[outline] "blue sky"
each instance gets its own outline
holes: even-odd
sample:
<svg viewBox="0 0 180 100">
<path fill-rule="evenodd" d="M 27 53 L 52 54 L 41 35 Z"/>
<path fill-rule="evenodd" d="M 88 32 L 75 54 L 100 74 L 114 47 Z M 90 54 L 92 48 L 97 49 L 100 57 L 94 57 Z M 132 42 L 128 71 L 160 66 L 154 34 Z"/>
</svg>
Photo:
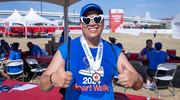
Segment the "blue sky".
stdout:
<svg viewBox="0 0 180 100">
<path fill-rule="evenodd" d="M 109 9 L 124 9 L 124 16 L 128 17 L 137 16 L 145 17 L 146 11 L 147 11 L 150 13 L 151 17 L 157 19 L 166 18 L 170 18 L 176 16 L 180 11 L 180 0 L 83 0 L 81 1 L 76 3 L 70 6 L 68 11 L 73 14 L 74 10 L 77 10 L 77 13 L 79 13 L 82 6 L 88 3 L 95 3 L 101 6 L 105 14 L 108 15 L 109 13 Z M 11 2 L 0 2 L 0 10 L 14 10 L 16 7 L 18 11 L 29 11 L 31 6 L 33 6 L 34 10 L 39 11 L 41 11 L 41 4 L 40 2 L 30 1 L 15 1 Z M 42 11 L 51 12 L 63 12 L 63 7 L 55 4 L 52 4 L 44 2 L 42 4 Z"/>
</svg>

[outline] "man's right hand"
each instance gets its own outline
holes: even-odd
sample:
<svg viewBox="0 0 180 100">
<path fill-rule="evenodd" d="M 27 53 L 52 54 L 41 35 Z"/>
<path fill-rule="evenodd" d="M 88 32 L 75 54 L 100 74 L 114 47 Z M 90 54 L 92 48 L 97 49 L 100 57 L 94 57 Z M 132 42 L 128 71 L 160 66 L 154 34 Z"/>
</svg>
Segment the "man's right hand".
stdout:
<svg viewBox="0 0 180 100">
<path fill-rule="evenodd" d="M 59 87 L 63 88 L 67 88 L 71 82 L 72 78 L 72 74 L 73 75 L 70 71 L 65 71 L 65 61 L 63 60 L 61 64 L 61 65 L 57 71 L 53 73 L 51 78 L 52 82 L 58 86 Z"/>
</svg>

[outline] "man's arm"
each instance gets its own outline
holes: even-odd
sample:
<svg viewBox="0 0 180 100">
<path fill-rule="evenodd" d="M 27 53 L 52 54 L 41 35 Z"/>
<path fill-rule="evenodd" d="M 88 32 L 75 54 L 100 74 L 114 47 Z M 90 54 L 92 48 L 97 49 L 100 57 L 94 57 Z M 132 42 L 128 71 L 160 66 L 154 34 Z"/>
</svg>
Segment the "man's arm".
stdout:
<svg viewBox="0 0 180 100">
<path fill-rule="evenodd" d="M 147 55 L 144 55 L 144 59 L 147 59 Z"/>
<path fill-rule="evenodd" d="M 124 54 L 121 52 L 119 57 L 118 59 L 117 66 L 117 70 L 120 74 L 118 76 L 118 81 L 123 85 L 126 87 L 130 87 L 134 90 L 137 90 L 142 88 L 143 84 L 143 80 L 141 76 L 140 76 L 129 62 Z"/>
<path fill-rule="evenodd" d="M 40 83 L 39 86 L 40 90 L 47 92 L 51 91 L 52 90 L 54 86 L 50 83 L 52 82 L 52 83 L 56 84 L 56 86 L 63 88 L 67 88 L 69 85 L 72 79 L 72 73 L 68 71 L 65 71 L 65 61 L 63 60 L 59 50 L 58 50 L 54 56 L 50 64 L 46 70 L 43 74 L 40 79 Z M 50 79 L 50 77 L 51 78 L 51 82 Z M 50 76 L 51 74 L 51 77 Z"/>
</svg>

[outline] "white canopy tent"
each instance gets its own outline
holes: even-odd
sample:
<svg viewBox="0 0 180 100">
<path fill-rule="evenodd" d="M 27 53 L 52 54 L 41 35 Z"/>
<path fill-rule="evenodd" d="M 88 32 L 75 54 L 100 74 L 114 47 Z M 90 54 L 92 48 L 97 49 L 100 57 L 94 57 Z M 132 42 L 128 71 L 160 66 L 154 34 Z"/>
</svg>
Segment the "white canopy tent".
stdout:
<svg viewBox="0 0 180 100">
<path fill-rule="evenodd" d="M 33 24 L 40 23 L 53 24 L 57 26 L 58 25 L 54 22 L 46 19 L 42 17 L 35 12 L 32 7 L 31 8 L 27 15 L 26 16 L 25 15 L 23 19 L 25 22 L 26 26 Z"/>
<path fill-rule="evenodd" d="M 180 40 L 180 14 L 179 12 L 173 20 L 172 33 L 172 38 L 179 38 Z"/>
<path fill-rule="evenodd" d="M 64 7 L 64 19 L 65 27 L 64 25 L 65 29 L 64 27 L 65 37 L 65 42 L 69 41 L 68 40 L 68 7 L 73 4 L 79 1 L 82 1 L 80 0 L 25 0 L 28 1 L 39 1 L 52 3 L 60 5 Z M 0 2 L 15 1 L 26 1 L 24 0 L 0 0 Z"/>
<path fill-rule="evenodd" d="M 21 16 L 17 10 L 18 9 L 15 9 L 12 15 L 11 15 L 7 18 L 1 21 L 0 23 L 2 23 L 9 22 L 9 26 L 12 26 L 13 23 L 20 24 L 24 25 L 25 24 L 23 20 L 23 16 Z"/>
</svg>

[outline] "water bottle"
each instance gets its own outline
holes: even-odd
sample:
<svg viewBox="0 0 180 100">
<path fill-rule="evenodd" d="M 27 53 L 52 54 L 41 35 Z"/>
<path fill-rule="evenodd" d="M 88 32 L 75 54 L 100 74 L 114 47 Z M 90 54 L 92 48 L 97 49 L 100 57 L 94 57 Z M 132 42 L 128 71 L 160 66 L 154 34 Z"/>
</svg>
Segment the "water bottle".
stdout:
<svg viewBox="0 0 180 100">
<path fill-rule="evenodd" d="M 150 100 L 150 97 L 147 97 L 147 100 Z"/>
<path fill-rule="evenodd" d="M 130 51 L 128 49 L 127 57 L 130 58 Z"/>
<path fill-rule="evenodd" d="M 38 51 L 37 57 L 40 58 L 40 52 Z"/>
</svg>

